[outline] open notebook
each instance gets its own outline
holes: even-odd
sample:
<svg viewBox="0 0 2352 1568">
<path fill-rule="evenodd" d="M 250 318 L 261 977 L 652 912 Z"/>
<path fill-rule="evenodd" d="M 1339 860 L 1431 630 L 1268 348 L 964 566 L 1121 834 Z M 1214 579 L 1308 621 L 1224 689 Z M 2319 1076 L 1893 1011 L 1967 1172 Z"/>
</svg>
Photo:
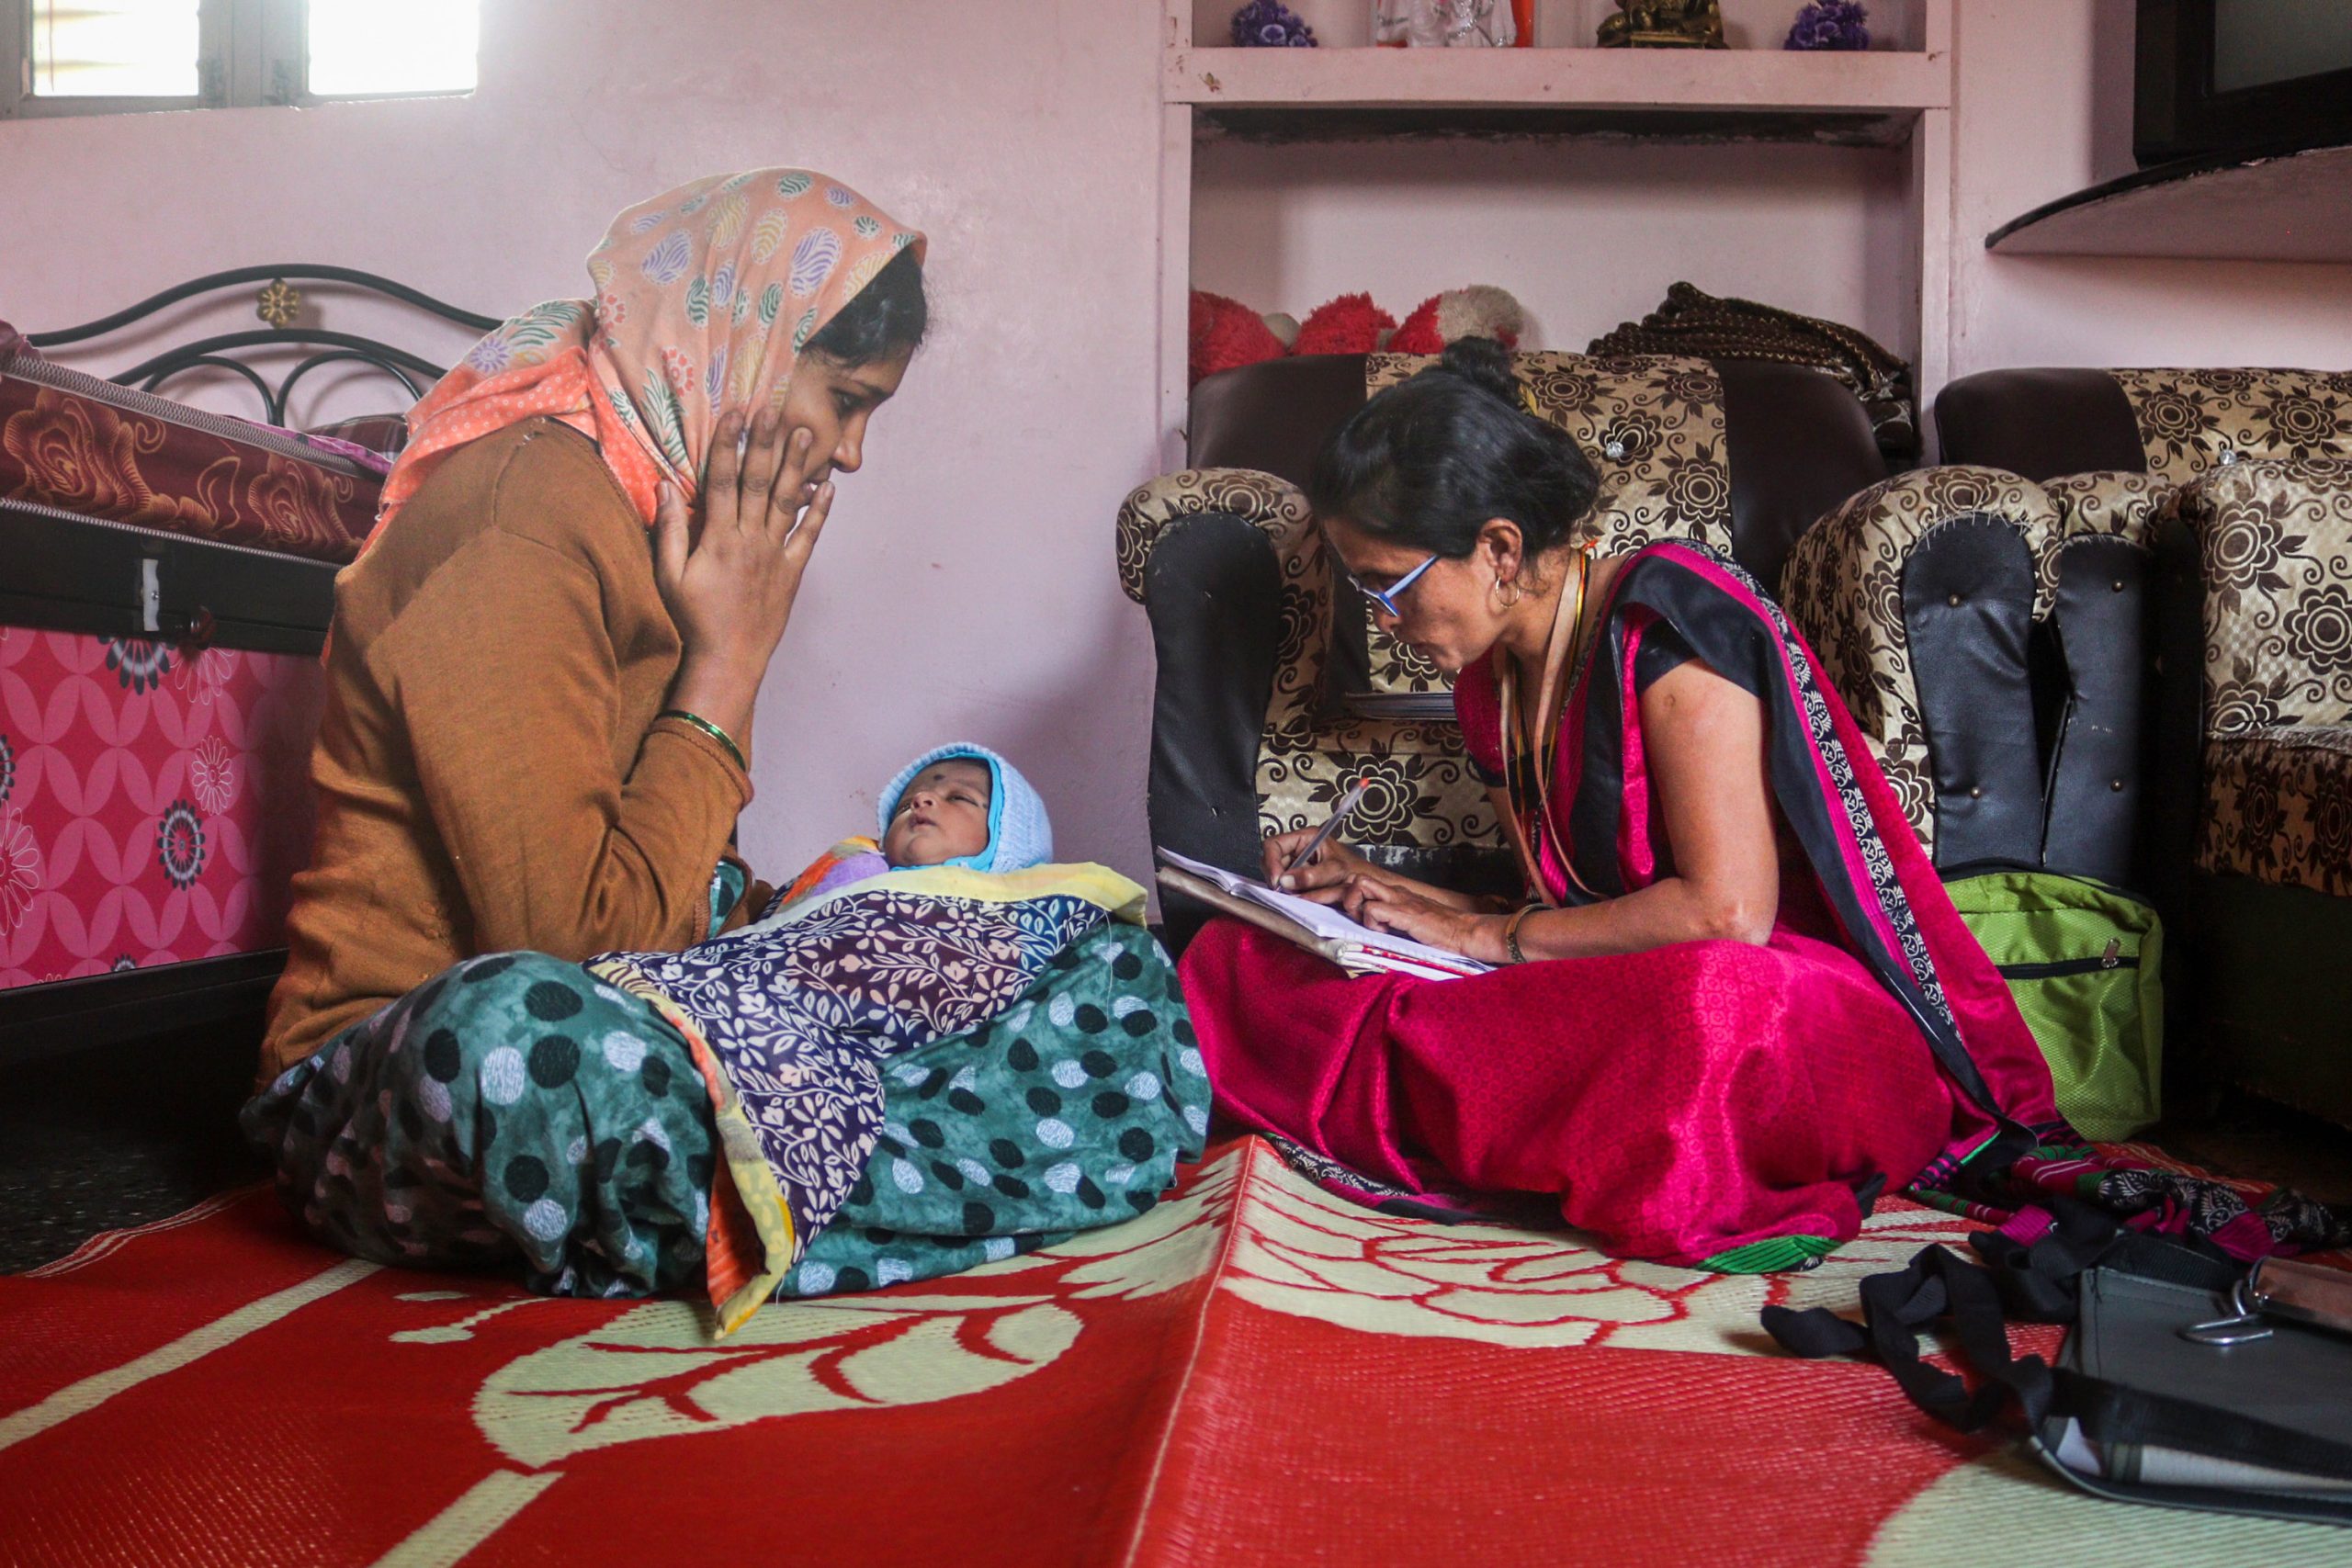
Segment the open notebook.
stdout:
<svg viewBox="0 0 2352 1568">
<path fill-rule="evenodd" d="M 1163 886 L 1185 892 L 1223 911 L 1267 930 L 1331 961 L 1351 974 L 1398 973 L 1427 978 L 1456 978 L 1485 973 L 1491 967 L 1473 959 L 1363 926 L 1339 911 L 1160 847 L 1158 877 Z"/>
</svg>

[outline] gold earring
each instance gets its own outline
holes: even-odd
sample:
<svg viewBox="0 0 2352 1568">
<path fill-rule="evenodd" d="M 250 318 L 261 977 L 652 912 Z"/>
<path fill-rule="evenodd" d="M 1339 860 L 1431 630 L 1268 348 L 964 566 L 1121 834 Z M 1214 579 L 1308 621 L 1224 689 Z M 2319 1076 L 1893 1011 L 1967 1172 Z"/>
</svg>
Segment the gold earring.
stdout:
<svg viewBox="0 0 2352 1568">
<path fill-rule="evenodd" d="M 1515 608 L 1523 595 L 1523 592 L 1515 581 L 1506 586 L 1498 577 L 1497 582 L 1497 595 L 1505 610 Z M 1504 597 L 1502 592 L 1507 587 L 1509 591 L 1509 597 Z"/>
</svg>

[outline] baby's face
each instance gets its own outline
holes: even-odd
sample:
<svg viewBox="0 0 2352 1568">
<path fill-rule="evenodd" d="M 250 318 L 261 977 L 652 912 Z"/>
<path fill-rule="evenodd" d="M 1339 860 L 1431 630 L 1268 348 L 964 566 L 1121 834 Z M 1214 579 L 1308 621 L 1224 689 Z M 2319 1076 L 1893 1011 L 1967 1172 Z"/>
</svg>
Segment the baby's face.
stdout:
<svg viewBox="0 0 2352 1568">
<path fill-rule="evenodd" d="M 931 866 L 981 852 L 988 847 L 991 774 L 986 764 L 968 759 L 951 759 L 929 767 L 909 784 L 894 806 L 890 825 L 881 847 L 892 866 Z"/>
</svg>

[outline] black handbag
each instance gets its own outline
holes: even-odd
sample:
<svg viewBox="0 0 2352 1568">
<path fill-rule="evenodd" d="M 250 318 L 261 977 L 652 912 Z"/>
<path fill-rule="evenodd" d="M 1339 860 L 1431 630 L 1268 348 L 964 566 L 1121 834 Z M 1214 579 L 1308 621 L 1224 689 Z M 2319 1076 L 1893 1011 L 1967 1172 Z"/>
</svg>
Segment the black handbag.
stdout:
<svg viewBox="0 0 2352 1568">
<path fill-rule="evenodd" d="M 2100 1496 L 2160 1506 L 2352 1525 L 2352 1272 L 2288 1259 L 2266 1258 L 2250 1271 L 2208 1248 L 2120 1230 L 2111 1215 L 2062 1200 L 2053 1230 L 2029 1247 L 1992 1231 L 1971 1237 L 1984 1265 L 1939 1246 L 1923 1248 L 1904 1270 L 1863 1280 L 1860 1325 L 1822 1309 L 1764 1308 L 1763 1325 L 1785 1348 L 1804 1357 L 1868 1354 L 1879 1359 L 1918 1408 L 1962 1431 L 1974 1431 L 2015 1405 L 2023 1415 L 2030 1451 L 2070 1483 Z M 2073 1324 L 2054 1367 L 2037 1356 L 2012 1357 L 2006 1327 L 2010 1317 Z M 1918 1332 L 1948 1318 L 1978 1386 L 1920 1359 Z"/>
</svg>

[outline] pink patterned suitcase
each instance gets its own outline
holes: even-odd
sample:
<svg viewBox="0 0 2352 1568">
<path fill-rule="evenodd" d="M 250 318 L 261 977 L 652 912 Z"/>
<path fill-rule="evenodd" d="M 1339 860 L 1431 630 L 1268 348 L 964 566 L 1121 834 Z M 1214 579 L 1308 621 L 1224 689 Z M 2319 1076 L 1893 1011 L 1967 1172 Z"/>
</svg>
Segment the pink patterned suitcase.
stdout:
<svg viewBox="0 0 2352 1568">
<path fill-rule="evenodd" d="M 315 658 L 21 626 L 0 626 L 0 990 L 236 955 L 265 953 L 282 946 L 288 881 L 309 854 L 311 812 L 306 766 L 323 688 Z"/>
<path fill-rule="evenodd" d="M 307 767 L 325 685 L 317 657 L 332 610 L 334 575 L 366 536 L 389 454 L 206 412 L 57 366 L 0 322 L 0 1061 L 215 1021 L 253 1020 L 281 964 L 290 879 L 308 861 L 313 808 Z M 378 344 L 354 355 L 338 337 L 324 357 L 364 357 L 413 387 L 438 371 L 413 355 Z M 222 352 L 217 337 L 164 356 L 146 386 Z M 388 417 L 356 432 L 371 446 L 396 446 L 401 423 Z M 300 367 L 264 400 L 277 421 Z M 488 321 L 423 302 L 468 328 Z M 304 340 L 302 329 L 239 337 Z M 274 268 L 203 279 L 245 282 Z"/>
</svg>

